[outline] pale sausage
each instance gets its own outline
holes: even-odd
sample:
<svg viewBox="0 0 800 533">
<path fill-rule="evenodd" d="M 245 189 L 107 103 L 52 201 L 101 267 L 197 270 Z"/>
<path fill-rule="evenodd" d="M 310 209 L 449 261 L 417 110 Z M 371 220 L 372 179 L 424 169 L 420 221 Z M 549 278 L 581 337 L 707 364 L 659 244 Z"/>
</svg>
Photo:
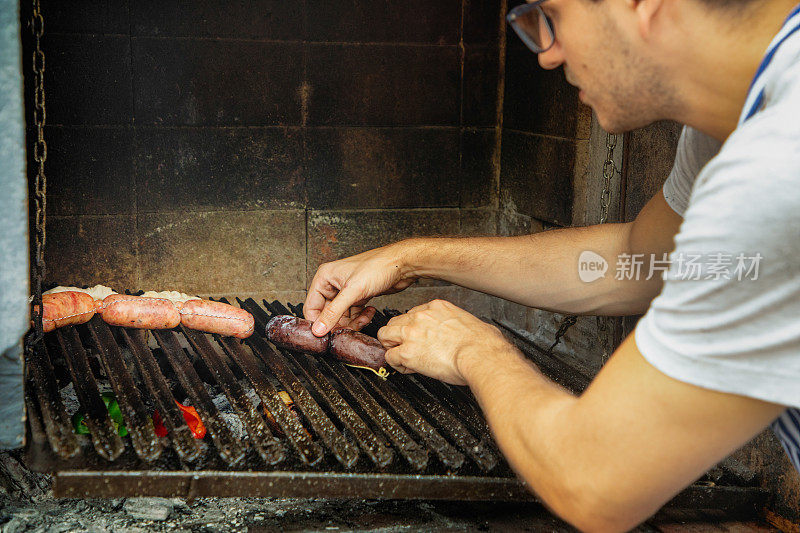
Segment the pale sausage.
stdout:
<svg viewBox="0 0 800 533">
<path fill-rule="evenodd" d="M 111 325 L 142 329 L 170 329 L 178 326 L 182 320 L 179 310 L 170 300 L 120 294 L 113 294 L 103 299 L 99 312 L 104 321 Z"/>
<path fill-rule="evenodd" d="M 247 311 L 225 303 L 205 300 L 191 299 L 183 303 L 180 312 L 180 321 L 185 327 L 211 333 L 240 338 L 250 337 L 254 330 L 254 317 Z"/>
<path fill-rule="evenodd" d="M 43 311 L 42 319 L 44 332 L 49 332 L 59 327 L 84 323 L 90 320 L 95 313 L 94 299 L 90 295 L 83 292 L 70 291 L 42 295 Z"/>
</svg>

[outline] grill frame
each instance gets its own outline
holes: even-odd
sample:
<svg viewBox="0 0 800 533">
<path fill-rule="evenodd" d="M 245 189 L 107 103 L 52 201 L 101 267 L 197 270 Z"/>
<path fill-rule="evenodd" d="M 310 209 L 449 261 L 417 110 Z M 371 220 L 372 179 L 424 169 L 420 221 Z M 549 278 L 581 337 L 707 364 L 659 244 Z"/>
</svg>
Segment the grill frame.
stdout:
<svg viewBox="0 0 800 533">
<path fill-rule="evenodd" d="M 537 499 L 506 465 L 469 390 L 419 376 L 394 374 L 386 381 L 368 372 L 350 369 L 339 362 L 278 349 L 264 338 L 265 324 L 273 314 L 302 314 L 302 306 L 237 299 L 237 304 L 255 315 L 256 333 L 244 341 L 182 329 L 152 332 L 160 349 L 161 365 L 155 351 L 147 346 L 144 331 L 110 327 L 97 318 L 86 325 L 56 329 L 42 355 L 27 364 L 26 390 L 29 436 L 25 460 L 33 469 L 53 473 L 55 497 L 230 497 L 234 496 L 459 500 L 468 501 L 532 501 Z M 768 502 L 767 489 L 698 483 L 686 489 L 668 505 L 675 507 L 756 513 Z M 72 431 L 60 397 L 50 350 L 60 349 L 82 404 L 93 405 L 86 422 L 94 429 L 91 444 L 81 444 Z M 505 323 L 495 321 L 546 374 L 573 391 L 580 392 L 591 380 L 584 370 L 569 366 L 533 346 L 522 332 Z M 243 420 L 249 434 L 258 436 L 255 445 L 244 446 L 233 438 L 204 387 L 200 372 L 211 376 Z M 103 369 L 117 395 L 132 437 L 123 441 L 116 435 L 104 409 L 99 411 L 99 394 L 94 374 Z M 169 401 L 178 381 L 210 430 L 207 449 L 192 437 L 176 406 Z M 141 399 L 146 396 L 161 414 L 170 435 L 159 441 L 146 426 Z M 285 436 L 274 435 L 241 387 L 244 379 L 275 417 Z M 313 441 L 278 397 L 278 387 L 288 392 L 317 438 Z M 386 310 L 376 315 L 371 334 L 397 312 Z M 172 368 L 176 375 L 171 386 L 163 368 Z M 126 362 L 120 339 L 130 352 Z"/>
</svg>

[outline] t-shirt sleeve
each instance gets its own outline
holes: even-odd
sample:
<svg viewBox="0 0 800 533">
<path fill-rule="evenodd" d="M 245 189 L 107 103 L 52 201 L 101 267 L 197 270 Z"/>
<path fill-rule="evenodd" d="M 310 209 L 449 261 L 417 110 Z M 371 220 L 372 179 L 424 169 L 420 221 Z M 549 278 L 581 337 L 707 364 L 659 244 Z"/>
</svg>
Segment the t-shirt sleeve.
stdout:
<svg viewBox="0 0 800 533">
<path fill-rule="evenodd" d="M 738 394 L 784 405 L 800 406 L 800 142 L 796 133 L 782 135 L 773 121 L 767 136 L 763 127 L 748 122 L 746 131 L 732 135 L 720 152 L 702 171 L 698 177 L 672 252 L 662 291 L 635 329 L 635 339 L 640 352 L 654 366 L 671 377 L 709 389 Z M 750 121 L 760 123 L 770 119 L 765 112 Z"/>
<path fill-rule="evenodd" d="M 688 126 L 684 126 L 679 139 L 673 168 L 663 186 L 663 194 L 667 203 L 676 213 L 683 216 L 689 204 L 689 200 L 695 180 L 705 165 L 719 152 L 721 145 L 719 141 Z"/>
</svg>

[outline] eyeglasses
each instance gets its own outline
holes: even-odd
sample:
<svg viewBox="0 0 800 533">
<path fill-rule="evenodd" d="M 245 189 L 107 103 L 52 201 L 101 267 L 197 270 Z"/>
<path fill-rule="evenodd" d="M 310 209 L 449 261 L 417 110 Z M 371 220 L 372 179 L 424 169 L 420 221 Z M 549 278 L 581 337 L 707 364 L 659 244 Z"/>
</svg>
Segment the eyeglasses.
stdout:
<svg viewBox="0 0 800 533">
<path fill-rule="evenodd" d="M 507 21 L 525 44 L 535 53 L 543 53 L 552 47 L 555 41 L 554 31 L 552 22 L 540 6 L 545 0 L 536 0 L 530 3 L 523 4 L 512 9 L 507 15 Z"/>
</svg>

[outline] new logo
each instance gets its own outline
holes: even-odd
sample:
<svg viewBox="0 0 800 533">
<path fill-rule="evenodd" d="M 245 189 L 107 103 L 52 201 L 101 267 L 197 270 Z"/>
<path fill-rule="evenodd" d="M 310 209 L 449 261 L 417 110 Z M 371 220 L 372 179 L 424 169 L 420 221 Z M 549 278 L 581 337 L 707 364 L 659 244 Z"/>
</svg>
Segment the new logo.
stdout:
<svg viewBox="0 0 800 533">
<path fill-rule="evenodd" d="M 603 277 L 608 269 L 608 262 L 600 255 L 592 251 L 582 251 L 579 257 L 578 264 L 578 271 L 580 280 L 587 283 L 595 281 Z"/>
</svg>

